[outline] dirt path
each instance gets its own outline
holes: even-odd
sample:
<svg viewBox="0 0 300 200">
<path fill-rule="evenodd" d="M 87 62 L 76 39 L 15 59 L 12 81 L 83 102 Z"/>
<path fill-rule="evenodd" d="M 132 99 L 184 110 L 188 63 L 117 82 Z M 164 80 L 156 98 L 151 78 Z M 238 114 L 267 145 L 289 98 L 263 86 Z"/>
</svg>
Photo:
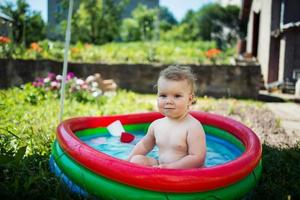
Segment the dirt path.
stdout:
<svg viewBox="0 0 300 200">
<path fill-rule="evenodd" d="M 289 137 L 295 140 L 300 140 L 300 106 L 299 104 L 291 103 L 266 103 L 266 105 L 275 115 L 277 117 L 281 120 L 281 125 L 284 129 Z"/>
<path fill-rule="evenodd" d="M 234 119 L 241 122 L 250 128 L 258 135 L 261 140 L 261 142 L 272 146 L 283 147 L 289 147 L 294 145 L 300 142 L 300 109 L 299 105 L 290 103 L 271 104 L 268 103 L 264 104 L 234 100 L 223 99 L 214 101 L 208 100 L 209 101 L 200 100 L 194 108 L 195 109 L 223 115 Z"/>
<path fill-rule="evenodd" d="M 261 142 L 271 146 L 282 147 L 284 148 L 293 146 L 300 142 L 300 105 L 293 103 L 266 103 L 251 101 L 241 101 L 234 99 L 222 99 L 204 98 L 198 100 L 196 105 L 192 106 L 192 110 L 198 110 L 222 115 L 237 120 L 250 128 L 260 137 Z M 156 111 L 156 102 L 153 98 L 150 103 L 152 103 L 153 107 Z"/>
</svg>

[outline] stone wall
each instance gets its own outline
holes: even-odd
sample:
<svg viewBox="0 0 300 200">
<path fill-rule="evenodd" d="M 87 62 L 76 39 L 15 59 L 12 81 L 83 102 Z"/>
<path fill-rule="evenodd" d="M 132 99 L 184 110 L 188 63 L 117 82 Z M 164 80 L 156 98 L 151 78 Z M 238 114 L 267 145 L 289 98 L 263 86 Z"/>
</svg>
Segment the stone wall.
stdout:
<svg viewBox="0 0 300 200">
<path fill-rule="evenodd" d="M 261 75 L 260 66 L 256 65 L 252 66 L 208 65 L 188 65 L 191 66 L 197 77 L 198 95 L 206 95 L 216 97 L 257 98 L 261 79 Z M 131 64 L 102 64 L 98 63 L 94 64 L 80 63 L 69 63 L 68 68 L 68 72 L 74 72 L 77 77 L 85 78 L 90 75 L 96 73 L 100 73 L 104 79 L 114 79 L 120 88 L 126 89 L 141 93 L 155 93 L 153 87 L 156 82 L 159 72 L 168 65 Z M 25 83 L 34 81 L 36 77 L 45 77 L 49 71 L 61 75 L 63 63 L 49 60 L 14 60 L 0 59 L 0 88 L 7 88 L 13 86 L 18 86 Z"/>
</svg>

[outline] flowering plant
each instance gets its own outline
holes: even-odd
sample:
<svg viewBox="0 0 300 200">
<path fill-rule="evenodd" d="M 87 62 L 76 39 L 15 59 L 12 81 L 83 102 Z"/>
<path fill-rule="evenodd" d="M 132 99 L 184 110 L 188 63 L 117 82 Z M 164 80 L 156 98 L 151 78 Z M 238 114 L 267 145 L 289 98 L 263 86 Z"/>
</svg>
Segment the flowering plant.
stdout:
<svg viewBox="0 0 300 200">
<path fill-rule="evenodd" d="M 38 43 L 34 42 L 30 44 L 30 48 L 28 53 L 30 57 L 32 57 L 36 59 L 41 59 L 42 57 L 43 49 Z"/>
<path fill-rule="evenodd" d="M 12 56 L 11 55 L 11 48 L 12 50 L 11 45 L 12 47 L 11 39 L 7 37 L 3 36 L 0 36 L 0 58 L 4 58 Z"/>
<path fill-rule="evenodd" d="M 0 36 L 0 44 L 7 44 L 11 42 L 10 38 L 4 36 Z"/>
<path fill-rule="evenodd" d="M 211 48 L 213 49 L 210 49 L 205 52 L 205 56 L 214 64 L 216 64 L 217 59 L 222 52 L 221 50 L 216 48 Z"/>
<path fill-rule="evenodd" d="M 94 101 L 96 97 L 102 96 L 102 92 L 97 82 L 93 77 L 94 76 L 90 76 L 86 79 L 77 78 L 73 72 L 69 72 L 67 75 L 66 80 L 66 97 L 69 98 L 75 98 L 77 101 L 82 102 Z M 42 78 L 40 77 L 36 78 L 36 79 L 32 84 L 34 87 L 42 89 L 46 91 L 52 91 L 56 93 L 58 98 L 60 94 L 60 92 L 59 94 L 61 88 L 62 82 L 63 77 L 61 75 L 57 75 L 53 73 L 48 73 L 47 77 Z"/>
</svg>

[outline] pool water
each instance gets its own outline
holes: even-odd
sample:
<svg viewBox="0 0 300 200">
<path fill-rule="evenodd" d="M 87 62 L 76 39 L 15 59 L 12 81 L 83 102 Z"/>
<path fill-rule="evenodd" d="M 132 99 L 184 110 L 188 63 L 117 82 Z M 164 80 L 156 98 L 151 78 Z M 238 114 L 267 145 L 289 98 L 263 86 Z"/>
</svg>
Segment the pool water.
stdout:
<svg viewBox="0 0 300 200">
<path fill-rule="evenodd" d="M 130 143 L 124 143 L 120 142 L 120 138 L 112 136 L 109 134 L 103 134 L 99 135 L 87 136 L 80 137 L 81 140 L 88 145 L 101 152 L 117 158 L 125 160 L 126 159 L 137 142 L 143 137 L 144 133 L 135 131 L 130 133 L 135 135 L 135 140 Z M 241 150 L 238 147 L 227 141 L 219 138 L 208 133 L 206 133 L 207 152 L 206 156 L 205 165 L 207 167 L 223 164 L 232 160 L 238 157 L 242 154 Z M 147 155 L 158 160 L 158 148 L 155 146 L 153 150 Z"/>
</svg>

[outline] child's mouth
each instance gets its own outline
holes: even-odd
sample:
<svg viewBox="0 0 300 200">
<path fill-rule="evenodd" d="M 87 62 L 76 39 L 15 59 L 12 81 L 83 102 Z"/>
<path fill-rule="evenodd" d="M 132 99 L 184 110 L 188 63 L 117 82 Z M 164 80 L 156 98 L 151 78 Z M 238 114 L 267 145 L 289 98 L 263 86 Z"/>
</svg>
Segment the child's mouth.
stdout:
<svg viewBox="0 0 300 200">
<path fill-rule="evenodd" d="M 176 108 L 163 108 L 166 110 L 174 110 Z"/>
</svg>

